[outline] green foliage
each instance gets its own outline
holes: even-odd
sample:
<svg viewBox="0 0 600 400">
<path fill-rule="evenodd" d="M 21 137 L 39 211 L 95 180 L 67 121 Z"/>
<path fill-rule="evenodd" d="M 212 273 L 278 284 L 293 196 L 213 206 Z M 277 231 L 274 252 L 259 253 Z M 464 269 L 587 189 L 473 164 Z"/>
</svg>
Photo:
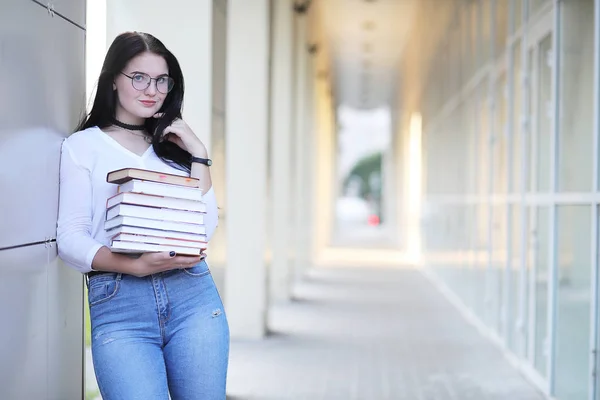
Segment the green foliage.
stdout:
<svg viewBox="0 0 600 400">
<path fill-rule="evenodd" d="M 377 152 L 359 160 L 345 178 L 343 183 L 344 189 L 347 189 L 350 182 L 356 179 L 360 182 L 360 196 L 363 198 L 367 198 L 370 193 L 371 195 L 371 189 L 369 183 L 369 177 L 375 172 L 380 172 L 382 163 L 382 152 Z"/>
<path fill-rule="evenodd" d="M 96 400 L 100 399 L 100 393 L 98 389 L 86 389 L 85 396 L 85 400 Z"/>
</svg>

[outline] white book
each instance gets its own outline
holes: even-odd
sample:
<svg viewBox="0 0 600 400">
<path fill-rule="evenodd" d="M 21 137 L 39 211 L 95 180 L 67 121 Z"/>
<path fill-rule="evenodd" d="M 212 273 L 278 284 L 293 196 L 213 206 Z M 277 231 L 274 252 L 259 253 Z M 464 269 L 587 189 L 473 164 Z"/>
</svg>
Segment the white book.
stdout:
<svg viewBox="0 0 600 400">
<path fill-rule="evenodd" d="M 107 201 L 107 209 L 111 208 L 119 204 L 129 204 L 138 205 L 161 208 L 173 209 L 190 211 L 206 213 L 206 204 L 201 201 L 175 198 L 131 192 L 122 192 L 110 197 Z"/>
<path fill-rule="evenodd" d="M 118 192 L 131 192 L 168 197 L 198 201 L 202 201 L 202 190 L 198 188 L 179 186 L 156 182 L 139 180 L 134 179 L 122 184 L 118 185 Z"/>
<path fill-rule="evenodd" d="M 123 225 L 168 231 L 172 231 L 196 234 L 206 234 L 206 229 L 204 225 L 169 221 L 162 221 L 143 218 L 120 216 L 110 219 L 105 222 L 105 229 L 109 230 Z"/>
<path fill-rule="evenodd" d="M 114 237 L 112 241 L 133 242 L 138 242 L 152 244 L 158 244 L 171 246 L 190 247 L 190 248 L 205 249 L 207 248 L 207 243 L 203 242 L 188 241 L 184 240 L 175 239 L 153 236 L 145 236 L 141 235 L 129 234 L 122 233 Z"/>
<path fill-rule="evenodd" d="M 174 251 L 180 255 L 200 255 L 201 249 L 186 247 L 181 247 L 169 245 L 150 244 L 146 243 L 118 241 L 112 241 L 112 244 L 110 248 L 112 252 L 123 253 L 134 253 L 157 252 L 167 252 Z"/>
<path fill-rule="evenodd" d="M 204 214 L 195 212 L 179 210 L 163 209 L 151 207 L 125 204 L 119 204 L 107 210 L 106 220 L 108 220 L 118 216 L 125 216 L 143 218 L 156 220 L 200 224 L 204 224 Z"/>
<path fill-rule="evenodd" d="M 173 231 L 161 230 L 149 228 L 138 227 L 136 226 L 121 225 L 106 231 L 108 237 L 113 238 L 117 235 L 122 234 L 126 234 L 146 236 L 154 236 L 166 238 L 205 243 L 207 242 L 207 238 L 206 234 L 197 234 Z"/>
</svg>

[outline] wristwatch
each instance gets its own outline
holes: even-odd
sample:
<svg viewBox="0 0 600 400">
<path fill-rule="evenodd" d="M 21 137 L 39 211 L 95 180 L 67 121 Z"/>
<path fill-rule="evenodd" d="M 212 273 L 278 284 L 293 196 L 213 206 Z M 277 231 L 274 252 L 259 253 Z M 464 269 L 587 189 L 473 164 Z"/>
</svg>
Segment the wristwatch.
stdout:
<svg viewBox="0 0 600 400">
<path fill-rule="evenodd" d="M 203 158 L 195 157 L 192 156 L 191 158 L 191 162 L 194 163 L 199 163 L 203 164 L 207 166 L 211 166 L 212 164 L 212 160 L 207 158 Z"/>
</svg>

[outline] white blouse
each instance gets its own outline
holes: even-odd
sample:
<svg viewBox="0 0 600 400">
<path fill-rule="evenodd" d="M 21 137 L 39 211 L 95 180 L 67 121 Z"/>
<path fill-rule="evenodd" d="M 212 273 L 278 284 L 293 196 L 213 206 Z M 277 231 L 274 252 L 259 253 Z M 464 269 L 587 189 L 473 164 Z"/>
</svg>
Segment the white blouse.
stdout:
<svg viewBox="0 0 600 400">
<path fill-rule="evenodd" d="M 106 214 L 106 200 L 117 192 L 118 185 L 106 182 L 107 172 L 123 168 L 139 168 L 186 176 L 187 173 L 167 164 L 158 157 L 151 146 L 140 156 L 128 150 L 96 126 L 73 134 L 63 141 L 61 154 L 59 210 L 57 228 L 57 242 L 58 254 L 65 263 L 83 273 L 91 271 L 93 258 L 101 247 L 110 245 L 110 239 L 104 229 Z M 207 207 L 205 218 L 206 233 L 209 241 L 216 228 L 218 221 L 218 211 L 214 191 L 212 186 L 203 197 Z"/>
</svg>

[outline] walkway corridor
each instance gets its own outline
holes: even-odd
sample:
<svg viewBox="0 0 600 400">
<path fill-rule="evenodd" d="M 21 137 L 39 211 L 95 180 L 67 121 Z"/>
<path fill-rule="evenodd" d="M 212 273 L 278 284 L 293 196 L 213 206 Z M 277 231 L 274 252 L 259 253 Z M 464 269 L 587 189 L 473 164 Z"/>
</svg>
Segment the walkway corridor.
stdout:
<svg viewBox="0 0 600 400">
<path fill-rule="evenodd" d="M 498 349 L 481 336 L 418 271 L 406 269 L 332 269 L 314 269 L 295 292 L 295 302 L 274 307 L 271 317 L 273 332 L 267 340 L 258 342 L 232 341 L 228 390 L 229 398 L 237 400 L 306 400 L 333 399 L 348 400 L 540 400 L 544 398 L 516 371 L 505 360 Z"/>
</svg>

